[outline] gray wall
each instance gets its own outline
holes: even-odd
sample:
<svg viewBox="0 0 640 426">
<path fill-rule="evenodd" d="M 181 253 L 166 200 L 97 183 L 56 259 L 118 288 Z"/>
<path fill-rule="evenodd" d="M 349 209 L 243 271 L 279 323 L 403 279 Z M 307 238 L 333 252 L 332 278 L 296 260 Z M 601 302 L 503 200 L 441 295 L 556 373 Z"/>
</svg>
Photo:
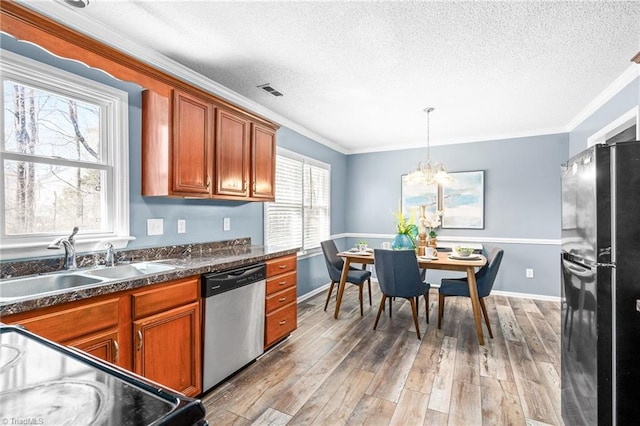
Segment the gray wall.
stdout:
<svg viewBox="0 0 640 426">
<path fill-rule="evenodd" d="M 570 157 L 579 153 L 587 147 L 587 139 L 610 123 L 618 118 L 635 106 L 640 105 L 640 77 L 631 82 L 591 115 L 578 125 L 569 133 L 570 147 Z"/>
<path fill-rule="evenodd" d="M 445 240 L 447 236 L 479 238 L 488 244 L 502 246 L 506 252 L 495 287 L 497 290 L 554 296 L 560 296 L 560 281 L 558 268 L 560 228 L 560 164 L 568 158 L 568 134 L 552 135 L 432 147 L 431 158 L 445 163 L 451 172 L 485 170 L 485 230 L 459 230 L 439 229 L 439 237 Z M 401 176 L 415 168 L 419 159 L 426 158 L 426 148 L 353 155 L 348 156 L 347 178 L 350 188 L 346 203 L 348 232 L 363 234 L 395 234 L 395 226 L 391 210 L 396 211 L 401 193 Z M 440 277 L 452 275 L 431 272 L 428 279 L 433 283 L 439 283 Z M 525 279 L 525 268 L 534 268 L 534 279 Z M 530 239 L 555 240 L 550 244 L 533 244 Z M 367 241 L 377 247 L 382 240 L 369 237 Z M 358 238 L 348 240 L 349 245 L 355 243 Z"/>
</svg>

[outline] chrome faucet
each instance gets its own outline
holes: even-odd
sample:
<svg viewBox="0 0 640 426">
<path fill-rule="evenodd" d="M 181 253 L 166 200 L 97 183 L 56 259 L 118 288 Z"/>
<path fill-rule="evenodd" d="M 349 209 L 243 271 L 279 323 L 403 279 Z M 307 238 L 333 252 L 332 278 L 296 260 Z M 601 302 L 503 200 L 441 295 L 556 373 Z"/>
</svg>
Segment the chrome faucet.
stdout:
<svg viewBox="0 0 640 426">
<path fill-rule="evenodd" d="M 113 245 L 110 243 L 105 243 L 106 250 L 105 257 L 105 266 L 109 267 L 111 266 L 115 266 L 116 261 L 115 260 L 115 253 Z"/>
<path fill-rule="evenodd" d="M 69 237 L 61 237 L 53 241 L 47 248 L 50 249 L 60 249 L 62 245 L 65 250 L 65 254 L 64 269 L 70 270 L 77 269 L 76 256 L 75 241 L 74 237 L 80 229 L 76 226 Z"/>
</svg>

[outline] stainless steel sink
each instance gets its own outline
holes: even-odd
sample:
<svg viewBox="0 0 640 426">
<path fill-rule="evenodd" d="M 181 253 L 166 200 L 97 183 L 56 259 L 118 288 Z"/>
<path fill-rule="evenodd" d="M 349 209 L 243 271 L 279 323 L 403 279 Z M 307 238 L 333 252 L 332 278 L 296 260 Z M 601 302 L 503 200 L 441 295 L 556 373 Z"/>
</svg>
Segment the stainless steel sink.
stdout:
<svg viewBox="0 0 640 426">
<path fill-rule="evenodd" d="M 92 285 L 104 282 L 104 279 L 97 277 L 93 277 L 77 274 L 67 273 L 69 274 L 56 274 L 44 275 L 0 281 L 0 301 L 7 301 L 19 298 L 25 298 L 30 296 L 60 293 L 69 289 Z"/>
<path fill-rule="evenodd" d="M 83 272 L 84 274 L 94 276 L 110 279 L 123 279 L 132 278 L 175 270 L 178 267 L 170 265 L 151 262 L 138 262 L 140 263 L 122 264 L 110 267 L 88 270 Z"/>
<path fill-rule="evenodd" d="M 6 303 L 63 293 L 72 289 L 96 286 L 119 280 L 133 279 L 143 276 L 172 271 L 178 268 L 178 266 L 164 264 L 153 262 L 139 262 L 128 264 L 122 264 L 110 267 L 104 267 L 93 269 L 78 270 L 12 279 L 0 280 L 0 303 Z"/>
</svg>

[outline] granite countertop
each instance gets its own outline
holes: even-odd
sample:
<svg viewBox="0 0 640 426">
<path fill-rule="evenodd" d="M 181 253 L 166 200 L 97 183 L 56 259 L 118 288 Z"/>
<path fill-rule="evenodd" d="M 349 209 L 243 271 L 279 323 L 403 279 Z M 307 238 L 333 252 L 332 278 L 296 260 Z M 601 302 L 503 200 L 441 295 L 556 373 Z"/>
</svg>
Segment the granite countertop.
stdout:
<svg viewBox="0 0 640 426">
<path fill-rule="evenodd" d="M 242 244 L 208 250 L 197 250 L 195 255 L 189 250 L 182 252 L 180 256 L 161 257 L 141 259 L 147 261 L 161 261 L 166 264 L 177 267 L 173 270 L 131 279 L 116 279 L 91 287 L 79 289 L 71 289 L 67 292 L 53 295 L 47 295 L 0 304 L 0 316 L 4 316 L 51 306 L 59 304 L 138 288 L 173 280 L 236 268 L 283 256 L 297 253 L 297 249 L 282 249 Z"/>
</svg>

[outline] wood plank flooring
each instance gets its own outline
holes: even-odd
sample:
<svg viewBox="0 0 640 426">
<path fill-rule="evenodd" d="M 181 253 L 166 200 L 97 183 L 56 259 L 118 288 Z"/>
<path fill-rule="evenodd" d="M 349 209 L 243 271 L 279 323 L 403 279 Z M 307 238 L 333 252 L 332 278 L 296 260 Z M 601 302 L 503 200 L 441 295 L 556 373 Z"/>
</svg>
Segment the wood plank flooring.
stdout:
<svg viewBox="0 0 640 426">
<path fill-rule="evenodd" d="M 437 290 L 431 289 L 429 323 L 425 322 L 424 298 L 419 311 L 422 340 L 416 338 L 409 302 L 397 298 L 393 303 L 393 319 L 386 314 L 381 319 L 376 331 L 372 330 L 380 298 L 378 284 L 372 282 L 374 306 L 368 306 L 365 294 L 365 316 L 360 318 L 356 286 L 346 288 L 339 320 L 333 318 L 334 301 L 323 311 L 326 293 L 319 294 L 299 305 L 298 329 L 288 339 L 202 398 L 210 425 L 545 425 L 562 425 L 560 410 L 560 303 L 496 296 L 485 299 L 495 338 L 489 339 L 485 328 L 485 346 L 478 346 L 469 298 L 447 297 L 442 329 L 437 331 Z"/>
</svg>

